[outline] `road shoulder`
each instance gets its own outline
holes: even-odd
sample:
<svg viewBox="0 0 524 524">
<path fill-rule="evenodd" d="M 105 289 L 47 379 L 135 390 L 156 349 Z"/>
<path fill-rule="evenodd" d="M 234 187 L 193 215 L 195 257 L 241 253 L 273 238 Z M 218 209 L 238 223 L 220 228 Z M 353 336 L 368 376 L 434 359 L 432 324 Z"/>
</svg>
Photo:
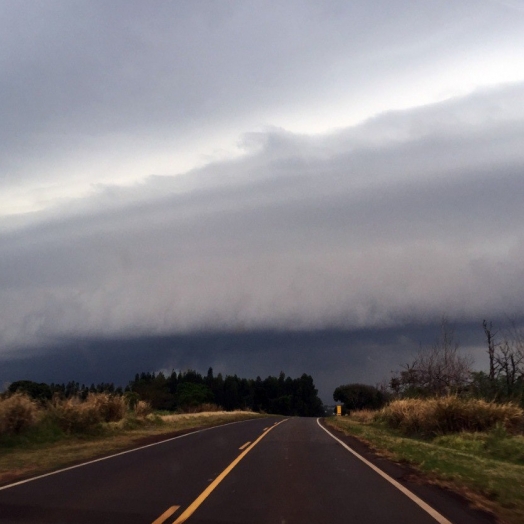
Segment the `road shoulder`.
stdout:
<svg viewBox="0 0 524 524">
<path fill-rule="evenodd" d="M 398 463 L 391 460 L 377 450 L 371 448 L 370 445 L 354 436 L 349 435 L 338 429 L 326 424 L 324 419 L 318 420 L 322 426 L 364 458 L 423 500 L 432 507 L 441 512 L 452 522 L 460 523 L 471 522 L 482 524 L 496 524 L 497 520 L 494 515 L 480 508 L 473 507 L 472 502 L 462 494 L 436 484 L 434 479 L 429 478 L 405 463 Z"/>
</svg>

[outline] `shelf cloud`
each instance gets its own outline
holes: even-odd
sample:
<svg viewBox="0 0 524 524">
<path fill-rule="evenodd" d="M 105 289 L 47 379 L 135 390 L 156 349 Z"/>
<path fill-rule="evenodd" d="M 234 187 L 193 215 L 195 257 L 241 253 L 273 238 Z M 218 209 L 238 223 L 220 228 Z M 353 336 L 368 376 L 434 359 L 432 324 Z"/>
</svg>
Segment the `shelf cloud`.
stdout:
<svg viewBox="0 0 524 524">
<path fill-rule="evenodd" d="M 519 77 L 524 19 L 515 15 L 516 2 L 431 2 L 415 7 L 404 2 L 333 4 L 326 8 L 311 2 L 273 3 L 273 8 L 250 3 L 115 3 L 54 1 L 43 4 L 1 3 L 2 64 L 0 134 L 0 358 L 8 363 L 63 346 L 74 355 L 75 340 L 112 341 L 195 336 L 204 333 L 375 333 L 396 332 L 391 345 L 359 337 L 362 352 L 381 346 L 384 363 L 404 353 L 402 335 L 414 343 L 412 327 L 433 325 L 444 315 L 462 325 L 473 325 L 485 318 L 521 317 L 524 298 L 524 75 Z M 221 356 L 203 350 L 201 360 L 181 359 L 188 365 L 220 364 Z M 241 370 L 256 373 L 255 358 Z"/>
</svg>

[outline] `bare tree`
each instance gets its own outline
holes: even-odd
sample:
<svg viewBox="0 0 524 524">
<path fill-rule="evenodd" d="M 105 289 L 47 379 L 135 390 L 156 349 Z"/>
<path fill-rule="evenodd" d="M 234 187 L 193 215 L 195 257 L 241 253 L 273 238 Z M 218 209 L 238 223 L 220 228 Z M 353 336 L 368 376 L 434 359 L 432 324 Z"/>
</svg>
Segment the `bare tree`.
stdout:
<svg viewBox="0 0 524 524">
<path fill-rule="evenodd" d="M 495 360 L 500 373 L 505 379 L 507 395 L 511 397 L 516 392 L 517 386 L 520 386 L 524 377 L 524 338 L 521 330 L 516 325 L 514 321 L 511 321 L 509 329 L 505 331 L 499 350 L 495 356 Z"/>
<path fill-rule="evenodd" d="M 509 321 L 510 327 L 502 332 L 500 341 L 497 341 L 498 332 L 494 331 L 490 321 L 489 325 L 485 319 L 483 325 L 488 347 L 489 367 L 490 365 L 488 378 L 489 384 L 489 394 L 495 399 L 504 399 L 518 397 L 524 395 L 524 334 L 514 321 Z"/>
<path fill-rule="evenodd" d="M 492 321 L 488 323 L 484 318 L 483 323 L 483 327 L 487 340 L 488 347 L 489 365 L 489 379 L 492 384 L 494 382 L 499 371 L 496 361 L 496 352 L 498 344 L 495 341 L 498 333 L 493 331 Z"/>
<path fill-rule="evenodd" d="M 440 396 L 459 392 L 467 386 L 471 378 L 472 358 L 459 352 L 459 343 L 455 339 L 454 330 L 445 317 L 441 320 L 440 333 L 434 343 L 428 348 L 421 348 L 412 362 L 404 365 L 400 375 L 393 378 L 390 386 L 398 391 Z"/>
</svg>

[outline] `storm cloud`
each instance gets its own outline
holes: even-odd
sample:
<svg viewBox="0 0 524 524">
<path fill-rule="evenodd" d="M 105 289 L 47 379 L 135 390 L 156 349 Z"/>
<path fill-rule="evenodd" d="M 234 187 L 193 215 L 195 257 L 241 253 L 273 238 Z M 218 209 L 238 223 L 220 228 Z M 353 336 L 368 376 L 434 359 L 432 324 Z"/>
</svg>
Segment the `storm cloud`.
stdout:
<svg viewBox="0 0 524 524">
<path fill-rule="evenodd" d="M 465 1 L 452 4 L 437 1 L 414 7 L 404 2 L 364 4 L 293 2 L 268 6 L 251 3 L 64 3 L 0 3 L 3 22 L 0 139 L 0 353 L 11 374 L 35 355 L 76 355 L 84 340 L 95 356 L 113 350 L 118 341 L 178 340 L 178 361 L 141 344 L 143 355 L 150 353 L 151 368 L 218 365 L 226 374 L 241 358 L 220 360 L 221 350 L 212 342 L 189 358 L 191 344 L 180 340 L 213 332 L 214 337 L 267 333 L 294 334 L 302 347 L 319 346 L 315 358 L 304 355 L 303 371 L 333 374 L 343 343 L 317 333 L 373 333 L 391 333 L 391 343 L 359 335 L 358 348 L 373 359 L 381 353 L 381 371 L 417 346 L 416 326 L 435 326 L 444 314 L 461 325 L 476 326 L 484 318 L 521 318 L 524 302 L 524 74 L 516 59 L 524 39 L 524 22 L 518 2 Z M 264 357 L 246 342 L 242 374 L 264 374 Z M 274 349 L 275 367 L 297 369 L 295 353 L 280 338 Z M 351 356 L 357 380 L 378 380 L 367 359 Z"/>
<path fill-rule="evenodd" d="M 425 322 L 446 313 L 461 320 L 476 320 L 486 315 L 516 314 L 523 306 L 524 177 L 523 126 L 515 114 L 524 104 L 524 89 L 521 85 L 476 96 L 480 123 L 467 121 L 473 102 L 468 98 L 425 109 L 384 115 L 357 128 L 318 137 L 300 136 L 277 130 L 256 134 L 257 150 L 239 159 L 209 165 L 190 175 L 194 188 L 183 190 L 184 182 L 166 177 L 153 177 L 133 189 L 107 188 L 79 206 L 2 235 L 1 284 L 2 304 L 9 304 L 1 318 L 3 347 L 19 342 L 34 343 L 59 335 L 134 332 L 138 334 L 208 329 L 343 328 L 392 326 L 410 319 Z M 494 100 L 513 107 L 517 110 L 493 112 Z"/>
</svg>

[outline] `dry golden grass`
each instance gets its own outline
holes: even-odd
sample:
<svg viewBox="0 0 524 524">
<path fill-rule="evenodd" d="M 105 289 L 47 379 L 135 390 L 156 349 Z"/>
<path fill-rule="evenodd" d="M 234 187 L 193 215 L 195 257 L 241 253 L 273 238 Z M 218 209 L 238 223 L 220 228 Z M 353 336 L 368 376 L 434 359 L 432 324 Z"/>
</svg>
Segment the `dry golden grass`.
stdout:
<svg viewBox="0 0 524 524">
<path fill-rule="evenodd" d="M 521 432 L 524 428 L 524 410 L 513 403 L 499 404 L 476 399 L 464 399 L 454 396 L 432 399 L 406 399 L 394 401 L 377 413 L 377 419 L 386 422 L 388 426 L 401 430 L 405 434 L 435 435 L 466 431 L 488 431 L 496 427 L 500 426 L 513 433 Z"/>
<path fill-rule="evenodd" d="M 37 426 L 51 422 L 66 433 L 81 433 L 90 432 L 104 422 L 112 422 L 122 420 L 128 412 L 128 407 L 123 397 L 105 393 L 89 394 L 85 401 L 75 397 L 66 399 L 55 398 L 45 406 L 36 402 L 24 394 L 16 393 L 0 400 L 0 437 L 23 434 L 28 430 Z M 152 411 L 147 403 L 140 402 L 138 415 L 144 416 Z"/>
<path fill-rule="evenodd" d="M 213 412 L 222 412 L 224 411 L 222 407 L 216 404 L 212 403 L 204 403 L 199 405 L 193 406 L 187 406 L 183 408 L 178 409 L 179 412 L 188 413 Z"/>
<path fill-rule="evenodd" d="M 121 420 L 126 414 L 128 407 L 123 397 L 118 395 L 112 395 L 105 393 L 100 393 L 96 394 L 89 394 L 85 402 L 88 404 L 92 403 L 98 411 L 102 420 L 105 422 L 109 422 Z"/>
<path fill-rule="evenodd" d="M 260 414 L 249 411 L 238 410 L 232 411 L 223 411 L 202 412 L 173 414 L 165 415 L 161 415 L 160 417 L 164 422 L 173 423 L 181 423 L 184 421 L 193 421 L 201 419 L 205 420 L 210 418 L 217 419 L 223 418 L 228 420 L 236 418 L 242 419 L 247 414 L 251 418 L 258 416 Z"/>
<path fill-rule="evenodd" d="M 114 422 L 122 419 L 125 415 L 127 411 L 127 406 L 124 399 L 120 396 L 110 395 L 106 393 L 99 393 L 97 394 L 89 394 L 86 400 L 82 401 L 78 398 L 61 399 L 55 398 L 49 405 L 47 411 L 48 417 L 62 430 L 67 433 L 82 433 L 89 432 L 96 428 L 103 422 Z"/>
<path fill-rule="evenodd" d="M 27 429 L 36 425 L 40 418 L 42 411 L 37 403 L 24 394 L 17 393 L 6 398 L 0 400 L 0 434 L 15 435 L 20 433 Z"/>
<path fill-rule="evenodd" d="M 145 417 L 151 414 L 152 410 L 150 403 L 146 401 L 139 400 L 134 407 L 134 412 L 137 417 Z"/>
<path fill-rule="evenodd" d="M 362 423 L 368 423 L 374 421 L 377 414 L 377 411 L 371 410 L 362 410 L 358 411 L 355 411 L 351 412 L 351 419 Z"/>
</svg>

